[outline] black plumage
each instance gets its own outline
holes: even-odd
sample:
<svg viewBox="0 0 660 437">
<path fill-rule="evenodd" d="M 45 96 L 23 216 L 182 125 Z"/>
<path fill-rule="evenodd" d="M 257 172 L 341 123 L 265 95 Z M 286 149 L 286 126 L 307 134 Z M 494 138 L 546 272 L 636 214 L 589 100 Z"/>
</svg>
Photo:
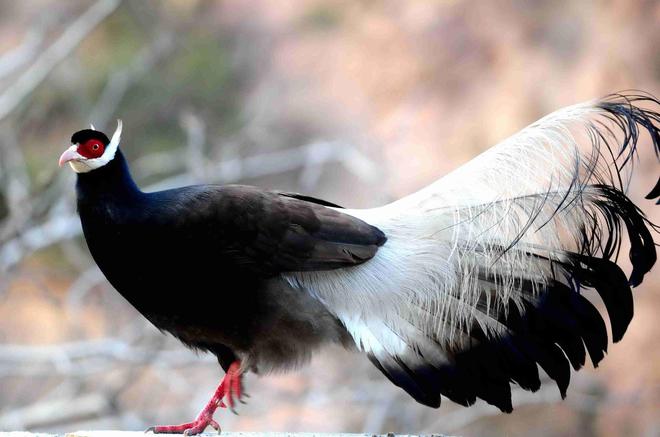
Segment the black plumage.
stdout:
<svg viewBox="0 0 660 437">
<path fill-rule="evenodd" d="M 315 337 L 315 318 L 292 313 L 294 309 L 284 295 L 277 295 L 278 285 L 272 281 L 280 272 L 333 269 L 359 264 L 373 257 L 386 238 L 381 231 L 355 218 L 325 207 L 309 197 L 300 200 L 297 195 L 267 191 L 247 186 L 194 186 L 152 193 L 142 193 L 133 181 L 122 153 L 118 151 L 114 159 L 99 169 L 78 175 L 77 187 L 78 209 L 86 241 L 93 257 L 111 284 L 133 305 L 160 329 L 169 331 L 190 346 L 211 351 L 233 349 L 249 352 L 258 338 L 278 336 L 272 332 L 275 325 L 298 325 L 303 336 Z M 324 316 L 337 324 L 332 329 L 341 329 L 332 316 Z M 323 340 L 310 337 L 310 342 Z M 281 341 L 288 341 L 283 332 Z M 232 361 L 222 360 L 226 366 Z"/>
<path fill-rule="evenodd" d="M 89 251 L 110 283 L 157 328 L 171 333 L 188 346 L 213 353 L 227 373 L 211 401 L 193 423 L 153 428 L 155 432 L 199 432 L 211 424 L 213 411 L 226 399 L 231 407 L 241 392 L 240 375 L 247 370 L 258 372 L 295 366 L 305 361 L 314 349 L 331 342 L 362 350 L 386 377 L 425 406 L 440 407 L 441 395 L 467 407 L 482 399 L 506 412 L 512 411 L 511 382 L 530 392 L 540 389 L 539 367 L 556 383 L 563 398 L 570 384 L 570 368 L 581 369 L 588 354 L 595 367 L 603 359 L 608 347 L 607 327 L 597 308 L 581 294 L 584 289 L 594 289 L 605 303 L 615 343 L 622 338 L 633 316 L 633 292 L 657 260 L 652 224 L 624 193 L 620 171 L 634 159 L 641 125 L 650 135 L 657 155 L 660 148 L 659 113 L 634 106 L 640 102 L 660 103 L 647 96 L 616 96 L 583 108 L 577 119 L 598 113 L 624 133 L 617 150 L 612 148 L 612 128 L 591 121 L 586 126 L 594 151 L 560 170 L 569 173 L 569 184 L 505 199 L 492 195 L 482 202 L 450 205 L 432 203 L 446 194 L 441 183 L 417 203 L 389 206 L 363 214 L 314 197 L 237 185 L 200 185 L 144 194 L 132 180 L 125 158 L 118 148 L 121 124 L 112 139 L 90 128 L 76 133 L 59 163 L 70 162 L 77 174 L 77 206 Z M 573 246 L 555 241 L 555 235 L 549 235 L 547 247 L 531 242 L 530 235 L 565 219 L 575 226 Z M 505 214 L 522 214 L 508 239 L 478 238 L 500 225 L 504 218 L 481 223 L 484 213 L 502 207 Z M 412 264 L 413 269 L 402 271 L 411 257 L 428 258 L 428 240 L 444 251 L 443 240 L 448 238 L 447 265 Z M 616 263 L 623 233 L 629 237 L 632 268 L 629 278 Z M 615 163 L 603 173 L 601 144 L 605 144 Z M 551 123 L 534 140 L 551 138 L 556 126 Z M 416 287 L 429 287 L 423 300 L 416 299 Z M 408 285 L 405 278 L 414 278 L 406 299 L 398 300 Z M 657 184 L 648 197 L 659 196 Z M 513 156 L 523 164 L 528 155 Z M 465 294 L 479 292 L 473 302 Z M 451 227 L 465 231 L 445 234 Z M 448 261 L 458 256 L 457 265 Z M 457 219 L 463 212 L 469 219 Z"/>
</svg>

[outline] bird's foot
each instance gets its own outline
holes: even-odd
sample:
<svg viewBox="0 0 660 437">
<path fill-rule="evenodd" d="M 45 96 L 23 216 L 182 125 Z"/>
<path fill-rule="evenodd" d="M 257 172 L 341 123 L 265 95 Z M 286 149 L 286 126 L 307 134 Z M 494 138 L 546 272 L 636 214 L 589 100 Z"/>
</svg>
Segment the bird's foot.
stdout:
<svg viewBox="0 0 660 437">
<path fill-rule="evenodd" d="M 189 436 L 200 434 L 209 426 L 210 426 L 220 433 L 221 429 L 219 425 L 213 418 L 213 414 L 218 407 L 225 408 L 229 406 L 230 410 L 235 413 L 234 407 L 237 400 L 242 402 L 243 393 L 242 388 L 242 374 L 240 368 L 240 363 L 237 361 L 232 363 L 216 390 L 212 398 L 202 410 L 194 421 L 178 425 L 153 426 L 144 431 L 156 434 L 182 434 Z"/>
<path fill-rule="evenodd" d="M 212 414 L 204 417 L 198 417 L 195 421 L 177 425 L 155 426 L 148 428 L 144 433 L 152 432 L 155 434 L 182 434 L 186 436 L 191 436 L 200 434 L 209 426 L 213 427 L 219 434 L 221 431 L 219 424 L 212 418 Z"/>
</svg>

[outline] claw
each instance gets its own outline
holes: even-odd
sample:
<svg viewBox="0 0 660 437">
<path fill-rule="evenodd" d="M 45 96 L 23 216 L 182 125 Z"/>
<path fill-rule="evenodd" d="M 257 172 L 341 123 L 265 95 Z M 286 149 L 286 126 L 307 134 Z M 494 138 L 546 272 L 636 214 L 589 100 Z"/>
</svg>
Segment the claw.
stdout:
<svg viewBox="0 0 660 437">
<path fill-rule="evenodd" d="M 144 431 L 145 434 L 151 432 L 151 433 L 155 433 L 155 426 L 152 426 L 148 428 Z"/>
<path fill-rule="evenodd" d="M 215 420 L 211 419 L 209 421 L 209 425 L 217 431 L 219 435 L 221 433 L 221 429 L 220 426 Z"/>
</svg>

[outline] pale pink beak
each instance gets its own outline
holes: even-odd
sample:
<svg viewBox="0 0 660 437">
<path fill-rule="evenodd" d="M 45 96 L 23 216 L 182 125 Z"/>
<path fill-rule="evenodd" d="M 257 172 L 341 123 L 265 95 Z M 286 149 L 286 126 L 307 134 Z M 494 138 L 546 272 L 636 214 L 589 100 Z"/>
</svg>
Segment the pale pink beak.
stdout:
<svg viewBox="0 0 660 437">
<path fill-rule="evenodd" d="M 80 158 L 80 156 L 77 152 L 77 147 L 76 145 L 72 145 L 71 147 L 65 150 L 62 154 L 59 159 L 59 166 L 61 167 L 66 163 L 70 161 L 75 160 Z"/>
</svg>

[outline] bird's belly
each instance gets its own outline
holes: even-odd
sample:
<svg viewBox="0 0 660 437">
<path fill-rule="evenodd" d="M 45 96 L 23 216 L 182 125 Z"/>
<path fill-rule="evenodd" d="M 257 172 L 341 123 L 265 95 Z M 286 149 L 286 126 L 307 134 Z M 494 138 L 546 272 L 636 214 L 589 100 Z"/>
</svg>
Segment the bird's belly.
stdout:
<svg viewBox="0 0 660 437">
<path fill-rule="evenodd" d="M 201 343 L 220 342 L 224 344 L 237 343 L 234 338 L 249 328 L 249 321 L 258 316 L 262 307 L 258 298 L 259 291 L 263 286 L 261 281 L 243 280 L 234 273 L 225 272 L 221 269 L 212 270 L 198 266 L 194 270 L 180 263 L 158 262 L 143 262 L 117 271 L 112 267 L 102 269 L 110 282 L 123 297 L 158 328 L 169 331 L 179 338 L 196 339 Z"/>
<path fill-rule="evenodd" d="M 307 360 L 314 349 L 323 343 L 334 342 L 350 345 L 350 338 L 341 324 L 322 304 L 307 293 L 290 287 L 287 282 L 279 278 L 264 279 L 218 258 L 216 253 L 203 253 L 194 244 L 182 250 L 181 244 L 172 246 L 154 241 L 140 241 L 134 234 L 131 238 L 116 238 L 101 242 L 87 240 L 95 260 L 113 287 L 155 326 L 171 333 L 187 345 L 212 351 L 215 345 L 225 345 L 237 353 L 253 370 L 264 372 L 300 364 Z"/>
<path fill-rule="evenodd" d="M 160 329 L 173 331 L 180 325 L 197 326 L 201 329 L 211 324 L 214 332 L 220 328 L 224 331 L 236 330 L 242 321 L 237 313 L 248 313 L 257 291 L 262 285 L 252 278 L 243 278 L 239 272 L 224 265 L 212 254 L 204 253 L 193 246 L 187 247 L 167 241 L 160 241 L 132 232 L 111 232 L 106 228 L 104 233 L 90 231 L 91 237 L 86 236 L 89 248 L 97 264 L 108 280 L 123 297 Z M 227 310 L 234 307 L 234 311 Z"/>
</svg>

